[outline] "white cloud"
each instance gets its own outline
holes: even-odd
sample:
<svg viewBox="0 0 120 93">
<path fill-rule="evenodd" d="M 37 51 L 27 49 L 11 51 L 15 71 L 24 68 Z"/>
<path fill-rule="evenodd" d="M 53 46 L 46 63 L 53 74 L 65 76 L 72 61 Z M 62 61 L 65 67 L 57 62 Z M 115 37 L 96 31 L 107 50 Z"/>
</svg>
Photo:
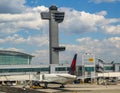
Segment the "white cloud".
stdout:
<svg viewBox="0 0 120 93">
<path fill-rule="evenodd" d="M 120 2 L 120 0 L 89 0 L 89 2 L 94 2 L 98 4 L 101 3 L 105 2 L 109 3 L 116 2 Z"/>
<path fill-rule="evenodd" d="M 102 16 L 103 16 L 107 15 L 107 11 L 103 11 L 105 10 L 98 12 L 95 14 Z"/>
<path fill-rule="evenodd" d="M 62 7 L 60 11 L 65 11 L 65 18 L 62 24 L 60 24 L 60 31 L 63 31 L 67 33 L 73 32 L 72 33 L 80 34 L 86 32 L 93 32 L 103 30 L 104 32 L 112 34 L 113 33 L 110 33 L 109 29 L 105 29 L 109 26 L 111 26 L 113 28 L 115 29 L 112 29 L 117 31 L 114 31 L 114 34 L 120 34 L 119 29 L 119 25 L 120 19 L 118 18 L 112 18 L 108 19 L 104 17 L 107 13 L 106 11 L 102 11 L 96 14 L 93 14 L 87 13 L 84 11 L 77 11 L 73 9 L 63 8 Z M 26 30 L 26 31 L 31 29 L 36 31 L 37 30 L 44 32 L 48 31 L 48 21 L 45 21 L 40 18 L 40 12 L 43 11 L 48 11 L 48 8 L 43 6 L 39 6 L 39 7 L 32 8 L 28 8 L 23 12 L 25 13 L 17 14 L 0 14 L 0 34 L 6 34 L 15 33 L 22 30 Z M 47 28 L 46 26 L 47 24 Z"/>
<path fill-rule="evenodd" d="M 83 38 L 77 39 L 78 42 L 90 41 L 92 39 L 90 37 L 87 37 Z"/>
<path fill-rule="evenodd" d="M 23 0 L 20 5 L 13 11 L 14 9 L 12 8 L 13 9 L 9 12 L 0 12 L 3 14 L 0 14 L 0 36 L 1 36 L 0 40 L 0 44 L 8 44 L 6 43 L 17 44 L 22 45 L 23 44 L 30 47 L 32 46 L 36 46 L 37 48 L 36 50 L 31 53 L 36 56 L 34 59 L 35 62 L 39 61 L 40 62 L 48 62 L 49 51 L 48 50 L 48 36 L 46 35 L 48 30 L 48 21 L 45 21 L 41 20 L 40 16 L 40 12 L 43 11 L 48 11 L 48 8 L 44 6 L 40 6 L 32 8 L 28 7 L 26 7 L 22 4 L 26 3 Z M 80 34 L 86 32 L 93 32 L 102 31 L 108 34 L 115 34 L 119 35 L 120 33 L 120 27 L 119 22 L 120 24 L 120 19 L 118 18 L 105 18 L 105 15 L 107 15 L 107 11 L 104 11 L 104 10 L 94 14 L 88 13 L 84 11 L 78 11 L 73 9 L 65 8 L 61 8 L 60 11 L 65 11 L 65 18 L 63 22 L 64 23 L 59 24 L 60 26 L 60 31 L 63 31 L 67 33 L 71 33 Z M 119 37 L 113 37 L 106 39 L 101 40 L 101 41 L 97 39 L 93 39 L 89 37 L 85 38 L 76 39 L 78 44 L 64 44 L 65 47 L 66 45 L 66 50 L 63 55 L 62 52 L 60 56 L 60 61 L 66 60 L 67 61 L 71 62 L 71 57 L 70 53 L 71 54 L 78 52 L 83 52 L 81 53 L 88 52 L 93 52 L 97 55 L 103 56 L 104 55 L 112 56 L 116 56 L 120 53 L 118 52 L 120 49 L 120 43 Z M 26 31 L 32 31 L 30 30 L 37 31 L 42 31 L 42 35 L 31 35 L 25 36 L 25 37 L 18 34 L 19 30 L 20 32 L 21 30 Z M 16 11 L 16 9 L 21 9 L 17 12 L 14 11 Z M 13 47 L 9 49 L 17 49 Z M 5 35 L 4 39 L 3 37 L 2 39 L 4 33 Z M 24 10 L 22 11 L 20 10 L 24 8 Z M 70 56 L 70 57 L 66 56 L 66 54 Z M 9 7 L 11 7 L 12 3 Z M 15 1 L 18 2 L 18 0 Z M 11 0 L 13 1 L 15 0 Z"/>
<path fill-rule="evenodd" d="M 92 49 L 93 52 L 95 48 L 96 49 L 97 49 L 97 48 L 102 50 L 98 52 L 96 51 L 97 53 L 101 52 L 100 53 L 104 52 L 105 54 L 105 52 L 108 53 L 108 52 L 105 51 L 108 49 L 109 49 L 109 51 L 117 52 L 117 49 L 118 51 L 120 47 L 117 46 L 120 46 L 120 42 L 119 44 L 120 40 L 120 37 L 113 37 L 106 39 L 101 40 L 95 39 L 89 38 L 91 37 L 87 37 L 85 38 L 81 38 L 76 40 L 84 47 L 87 48 L 88 52 L 92 47 L 93 51 Z M 116 49 L 116 51 L 112 51 L 115 50 Z"/>
<path fill-rule="evenodd" d="M 33 59 L 33 63 L 31 64 L 49 64 L 49 51 L 47 50 L 38 50 L 33 53 L 33 54 L 35 57 Z"/>
<path fill-rule="evenodd" d="M 62 45 L 66 47 L 66 51 L 62 53 L 61 51 L 60 56 L 60 63 L 64 63 L 65 62 L 70 63 L 72 59 L 74 53 L 78 53 L 79 58 L 78 60 L 78 64 L 80 64 L 81 60 L 81 58 L 82 54 L 87 52 L 94 53 L 97 59 L 97 57 L 103 58 L 103 60 L 107 60 L 107 62 L 111 62 L 109 61 L 114 60 L 116 61 L 117 60 L 115 59 L 120 60 L 118 55 L 120 50 L 120 37 L 113 37 L 101 40 L 97 39 L 93 39 L 89 37 L 83 37 L 85 38 L 81 38 L 77 39 L 78 44 L 64 44 Z M 32 52 L 32 55 L 36 56 L 33 59 L 33 64 L 48 64 L 49 62 L 49 49 L 41 49 L 42 46 L 40 46 L 36 51 Z M 37 46 L 38 45 L 39 47 L 39 43 L 42 44 L 42 43 L 44 39 L 43 39 L 39 41 L 40 37 L 36 38 L 38 37 L 32 37 L 30 40 L 26 39 L 26 42 L 30 42 L 29 41 L 33 42 L 33 45 Z M 9 48 L 9 50 L 23 51 L 23 49 Z M 46 43 L 45 45 L 47 45 Z M 34 41 L 31 41 L 32 40 Z"/>
<path fill-rule="evenodd" d="M 101 58 L 107 62 L 112 62 L 110 61 L 115 60 L 115 62 L 119 62 L 120 58 L 119 59 L 120 43 L 120 37 L 113 37 L 106 39 L 101 40 L 97 39 L 93 39 L 89 37 L 84 38 L 86 37 L 77 39 L 78 44 L 64 44 L 65 47 L 66 45 L 66 51 L 62 54 L 60 56 L 61 60 L 60 58 L 60 62 L 66 62 L 64 61 L 71 62 L 71 58 L 72 56 L 70 54 L 78 53 L 79 57 L 78 62 L 78 64 L 80 64 L 82 60 L 81 57 L 83 54 L 84 53 L 94 53 L 96 58 Z M 68 55 L 67 57 L 64 55 Z"/>
<path fill-rule="evenodd" d="M 119 44 L 120 40 L 120 37 L 113 37 L 106 39 L 100 40 L 96 39 L 92 39 L 87 37 L 87 38 L 82 40 L 80 39 L 76 40 L 80 43 L 80 46 L 86 49 L 84 50 L 87 52 L 91 52 L 97 54 L 95 55 L 111 57 L 114 59 L 114 56 L 116 59 L 116 56 L 117 58 L 120 50 L 120 42 Z M 83 51 L 81 50 L 83 49 L 79 48 L 79 51 Z M 105 57 L 104 59 L 106 59 Z"/>
<path fill-rule="evenodd" d="M 25 0 L 0 0 L 0 13 L 21 13 L 25 8 L 26 10 L 26 6 L 23 4 L 25 4 Z"/>
<path fill-rule="evenodd" d="M 87 13 L 84 11 L 80 11 L 82 12 L 78 11 L 69 9 L 64 9 L 63 7 L 62 11 L 66 10 L 65 11 L 65 18 L 62 24 L 60 24 L 61 28 L 61 31 L 74 33 L 79 34 L 87 32 L 103 31 L 103 32 L 111 34 L 120 34 L 119 27 L 120 19 L 118 18 L 109 18 L 109 19 L 104 17 L 107 13 L 106 11 L 102 11 L 94 14 Z M 115 29 L 110 29 L 115 33 L 111 33 L 109 29 L 104 29 L 107 28 L 109 26 L 111 26 Z"/>
<path fill-rule="evenodd" d="M 103 18 L 105 17 L 93 14 L 87 13 L 83 11 L 82 12 L 74 10 L 69 10 L 65 12 L 66 14 L 65 15 L 65 19 L 63 23 L 60 25 L 62 25 L 62 29 L 64 30 L 61 30 L 66 32 L 67 31 L 75 33 L 78 33 L 91 32 L 97 31 L 97 26 L 96 26 L 98 21 L 105 19 Z"/>
<path fill-rule="evenodd" d="M 115 47 L 119 49 L 120 47 L 120 37 L 112 37 L 108 39 L 110 40 L 109 41 L 113 44 L 114 44 Z"/>
<path fill-rule="evenodd" d="M 48 46 L 49 41 L 47 36 L 44 36 L 39 35 L 35 36 L 31 36 L 33 37 L 29 36 L 26 40 L 26 42 L 31 45 L 35 45 L 39 47 L 46 46 Z"/>
<path fill-rule="evenodd" d="M 120 34 L 120 25 L 115 25 L 117 26 L 111 25 L 107 25 L 109 26 L 102 26 L 102 30 L 106 31 L 107 33 L 114 34 Z"/>
<path fill-rule="evenodd" d="M 16 34 L 12 36 L 9 36 L 5 38 L 0 39 L 0 43 L 13 43 L 17 44 L 25 42 L 25 39 L 22 37 L 20 37 Z"/>
<path fill-rule="evenodd" d="M 18 35 L 19 34 L 15 34 L 12 36 L 10 36 L 0 39 L 0 44 L 10 43 L 13 44 L 22 44 L 33 45 L 37 45 L 35 46 L 40 47 L 44 46 L 48 47 L 48 41 L 49 43 L 48 38 L 47 36 L 35 35 L 37 36 L 29 36 L 26 38 L 23 37 Z"/>
<path fill-rule="evenodd" d="M 11 47 L 7 48 L 0 48 L 0 50 L 4 50 L 13 51 L 23 52 L 24 54 L 24 49 L 18 49 L 14 47 Z"/>
<path fill-rule="evenodd" d="M 43 27 L 46 25 L 46 21 L 41 21 L 40 14 L 40 12 L 38 12 L 46 9 L 44 7 L 40 7 L 35 9 L 34 7 L 30 12 L 30 10 L 27 12 L 19 14 L 0 14 L 0 33 L 3 34 L 15 33 L 21 30 L 21 29 L 24 30 L 28 30 L 32 29 L 35 30 L 39 30 L 44 29 L 44 30 L 47 28 Z"/>
<path fill-rule="evenodd" d="M 45 12 L 43 11 L 48 11 L 48 7 L 42 6 L 38 6 L 36 7 L 30 8 L 30 7 L 25 10 L 24 12 L 29 12 L 40 13 L 41 11 Z"/>
</svg>

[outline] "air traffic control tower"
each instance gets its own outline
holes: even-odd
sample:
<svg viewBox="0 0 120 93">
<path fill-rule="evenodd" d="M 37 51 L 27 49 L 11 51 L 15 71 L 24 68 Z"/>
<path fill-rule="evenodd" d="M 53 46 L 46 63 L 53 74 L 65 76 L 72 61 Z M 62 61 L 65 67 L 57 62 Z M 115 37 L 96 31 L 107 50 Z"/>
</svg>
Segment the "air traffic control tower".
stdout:
<svg viewBox="0 0 120 93">
<path fill-rule="evenodd" d="M 65 49 L 65 47 L 60 47 L 59 44 L 58 27 L 58 23 L 61 23 L 63 21 L 64 17 L 64 12 L 59 12 L 57 7 L 53 5 L 49 8 L 49 12 L 41 12 L 41 18 L 47 20 L 49 20 L 49 52 L 50 60 L 50 64 L 59 64 L 59 53 L 60 51 L 64 51 Z"/>
</svg>

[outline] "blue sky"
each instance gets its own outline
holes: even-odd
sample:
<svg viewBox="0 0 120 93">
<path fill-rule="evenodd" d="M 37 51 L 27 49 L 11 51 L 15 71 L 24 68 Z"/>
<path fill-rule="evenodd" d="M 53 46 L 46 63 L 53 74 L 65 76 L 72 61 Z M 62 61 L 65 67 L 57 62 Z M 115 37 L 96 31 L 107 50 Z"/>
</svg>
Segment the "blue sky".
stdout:
<svg viewBox="0 0 120 93">
<path fill-rule="evenodd" d="M 65 17 L 63 22 L 59 24 L 59 40 L 60 45 L 62 45 L 66 47 L 66 51 L 60 53 L 60 63 L 62 63 L 71 62 L 72 58 L 72 56 L 76 53 L 78 53 L 78 64 L 81 64 L 81 58 L 84 53 L 89 52 L 95 54 L 95 57 L 103 59 L 106 62 L 112 62 L 110 61 L 120 62 L 120 53 L 119 55 L 120 49 L 120 11 L 119 13 L 120 5 L 120 0 L 0 0 L 0 49 L 5 50 L 12 50 L 19 51 L 27 53 L 29 53 L 35 56 L 33 59 L 32 63 L 35 64 L 49 64 L 49 32 L 48 21 L 45 21 L 41 19 L 40 14 L 42 11 L 48 11 L 48 10 L 51 5 L 55 5 L 58 7 L 59 11 L 65 12 Z"/>
<path fill-rule="evenodd" d="M 119 17 L 120 15 L 119 9 L 120 5 L 119 0 L 113 0 L 113 2 L 110 2 L 111 1 L 112 0 L 106 0 L 107 1 L 110 1 L 108 2 L 104 2 L 106 1 L 105 0 L 63 0 L 64 1 L 58 0 L 27 0 L 27 1 L 26 5 L 32 7 L 40 6 L 41 5 L 46 5 L 44 6 L 48 7 L 54 4 L 58 6 L 59 7 L 67 7 L 75 9 L 79 11 L 85 11 L 90 13 L 101 12 L 99 11 L 104 10 L 108 12 L 110 14 L 106 16 L 109 17 Z M 97 4 L 97 1 L 101 1 L 101 3 L 98 2 Z"/>
</svg>

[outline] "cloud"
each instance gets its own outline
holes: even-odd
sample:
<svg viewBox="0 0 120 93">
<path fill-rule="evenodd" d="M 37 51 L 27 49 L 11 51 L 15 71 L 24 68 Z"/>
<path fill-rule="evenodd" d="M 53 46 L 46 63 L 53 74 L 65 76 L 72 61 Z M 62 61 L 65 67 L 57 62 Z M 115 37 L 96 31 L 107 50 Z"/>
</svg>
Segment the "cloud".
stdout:
<svg viewBox="0 0 120 93">
<path fill-rule="evenodd" d="M 85 37 L 87 38 L 83 38 L 77 39 L 77 43 L 78 41 L 85 49 L 86 47 L 87 52 L 88 51 L 94 52 L 94 49 L 98 50 L 97 49 L 99 50 L 100 48 L 100 51 L 96 51 L 96 53 L 109 53 L 111 50 L 112 52 L 111 53 L 116 52 L 117 54 L 117 51 L 118 51 L 120 47 L 120 42 L 119 44 L 120 40 L 120 37 L 113 37 L 106 39 L 101 40 L 97 39 L 93 39 L 89 37 Z M 116 51 L 112 51 L 115 50 L 116 50 Z"/>
<path fill-rule="evenodd" d="M 6 34 L 15 33 L 22 30 L 31 30 L 29 29 L 35 30 L 39 30 L 44 31 L 41 29 L 44 29 L 45 31 L 46 27 L 43 27 L 47 24 L 46 21 L 41 21 L 40 15 L 40 11 L 48 9 L 42 6 L 41 7 L 31 8 L 30 10 L 30 7 L 27 11 L 27 12 L 22 13 L 18 14 L 0 14 L 0 33 L 2 34 Z"/>
<path fill-rule="evenodd" d="M 63 31 L 67 33 L 72 33 L 79 34 L 87 32 L 91 32 L 104 31 L 105 33 L 116 34 L 120 34 L 119 28 L 119 24 L 120 20 L 119 18 L 110 18 L 108 19 L 104 17 L 107 13 L 106 11 L 102 11 L 94 14 L 88 13 L 84 11 L 77 11 L 73 9 L 65 8 L 61 8 L 60 12 L 61 11 L 65 11 L 65 16 L 64 20 L 62 24 L 60 24 L 60 31 Z M 22 30 L 28 31 L 31 30 L 44 32 L 48 31 L 48 21 L 45 21 L 40 18 L 40 12 L 43 11 L 48 11 L 48 8 L 44 6 L 40 6 L 32 8 L 27 8 L 23 13 L 17 14 L 0 14 L 0 34 L 9 34 L 16 33 Z M 106 28 L 109 27 L 114 28 L 111 32 L 109 29 Z M 110 33 L 114 31 L 113 30 L 115 30 L 114 33 Z"/>
<path fill-rule="evenodd" d="M 10 36 L 0 39 L 0 44 L 6 44 L 4 43 L 13 44 L 23 44 L 32 45 L 32 46 L 36 45 L 37 47 L 48 46 L 48 41 L 49 43 L 48 38 L 48 37 L 43 35 L 41 36 L 42 35 L 29 36 L 26 38 L 23 37 L 17 34 L 13 34 L 15 35 Z"/>
<path fill-rule="evenodd" d="M 18 6 L 18 8 L 11 8 L 11 10 L 4 12 L 0 10 L 1 14 L 0 15 L 0 44 L 6 44 L 23 45 L 27 48 L 23 50 L 26 51 L 29 46 L 32 50 L 32 48 L 36 48 L 31 52 L 34 56 L 35 54 L 34 62 L 48 62 L 49 58 L 48 44 L 49 43 L 48 38 L 48 29 L 49 31 L 48 24 L 50 22 L 41 19 L 40 16 L 40 12 L 43 11 L 48 11 L 48 7 L 42 6 L 40 6 L 32 8 L 24 6 L 24 0 Z M 120 19 L 118 18 L 106 18 L 105 16 L 107 15 L 107 11 L 104 10 L 93 14 L 88 12 L 82 11 L 78 11 L 73 9 L 67 8 L 61 8 L 60 11 L 64 11 L 65 13 L 65 18 L 63 22 L 64 23 L 59 24 L 60 26 L 60 31 L 65 31 L 63 32 L 69 34 L 73 33 L 76 35 L 89 32 L 98 32 L 100 31 L 105 33 L 106 34 L 110 34 L 119 35 L 120 33 Z M 93 52 L 97 55 L 102 56 L 111 56 L 114 58 L 118 56 L 120 50 L 120 46 L 119 41 L 120 43 L 120 38 L 118 37 L 109 37 L 111 38 L 101 40 L 97 39 L 93 39 L 90 37 L 86 37 L 82 38 L 78 38 L 77 40 L 77 44 L 63 44 L 63 46 L 66 46 L 66 51 L 62 54 L 61 52 L 60 55 L 60 62 L 66 61 L 71 62 L 72 54 L 77 52 L 81 53 L 88 52 Z M 22 31 L 32 31 L 27 33 L 31 33 L 32 35 L 28 34 L 24 35 L 19 35 L 18 33 Z M 43 33 L 39 35 L 38 34 L 32 34 L 33 32 L 36 33 L 37 30 L 39 34 L 41 32 Z M 13 46 L 8 49 L 18 49 Z M 16 7 L 13 5 L 8 5 L 8 7 Z M 20 11 L 16 12 L 15 13 L 16 9 Z M 8 0 L 12 2 L 14 0 Z M 18 3 L 18 0 L 14 1 Z M 21 11 L 22 8 L 23 11 Z M 70 56 L 65 56 L 68 55 Z"/>
<path fill-rule="evenodd" d="M 95 14 L 102 16 L 103 16 L 107 15 L 107 11 L 103 11 L 105 10 L 98 12 Z"/>
<path fill-rule="evenodd" d="M 32 62 L 34 62 L 31 64 L 49 64 L 49 52 L 50 51 L 46 50 L 41 49 L 43 50 L 38 50 L 33 53 L 33 55 L 36 57 L 34 57 Z"/>
<path fill-rule="evenodd" d="M 44 35 L 40 36 L 42 35 L 38 35 L 34 36 L 30 36 L 26 39 L 26 43 L 30 44 L 31 45 L 36 45 L 38 47 L 43 47 L 41 46 L 48 47 L 49 42 L 48 37 L 49 36 Z"/>
<path fill-rule="evenodd" d="M 90 37 L 83 37 L 85 38 L 80 38 L 76 39 L 76 42 L 79 42 L 76 44 L 61 44 L 66 47 L 66 51 L 62 52 L 64 53 L 60 52 L 60 58 L 59 56 L 60 63 L 71 63 L 71 61 L 73 57 L 74 54 L 77 53 L 78 53 L 78 55 L 77 64 L 81 64 L 82 60 L 82 55 L 85 53 L 91 53 L 95 54 L 95 58 L 101 58 L 107 62 L 112 62 L 110 61 L 115 60 L 115 62 L 119 62 L 120 59 L 118 53 L 119 55 L 120 47 L 120 37 L 112 37 L 100 40 L 98 39 L 94 39 Z M 38 56 L 43 59 L 43 56 L 41 52 L 42 51 L 44 55 L 46 54 L 49 59 L 49 56 L 45 50 L 44 51 L 40 50 L 39 52 L 38 50 L 37 56 L 38 58 Z M 45 62 L 47 61 L 48 63 L 47 59 Z"/>
<path fill-rule="evenodd" d="M 81 11 L 71 10 L 67 10 L 69 11 L 65 11 L 65 17 L 64 22 L 60 25 L 62 25 L 62 31 L 75 33 L 79 34 L 77 33 L 92 32 L 98 31 L 97 30 L 97 26 L 96 26 L 98 21 L 104 20 L 104 17 L 102 16 L 97 15 L 88 13 L 84 12 L 86 11 L 83 11 L 79 12 Z"/>
<path fill-rule="evenodd" d="M 95 2 L 97 4 L 105 2 L 109 3 L 116 2 L 120 2 L 120 0 L 89 0 L 89 2 Z"/>
<path fill-rule="evenodd" d="M 0 13 L 21 13 L 25 8 L 26 10 L 26 6 L 23 4 L 25 4 L 25 0 L 0 0 Z"/>
<path fill-rule="evenodd" d="M 98 57 L 102 58 L 108 62 L 112 61 L 110 60 L 115 60 L 116 62 L 116 59 L 118 63 L 120 59 L 119 58 L 119 54 L 118 56 L 120 49 L 120 42 L 119 44 L 120 40 L 120 37 L 112 37 L 105 39 L 101 40 L 97 39 L 93 39 L 90 37 L 85 37 L 83 38 L 78 38 L 76 41 L 79 43 L 77 44 L 66 44 L 65 47 L 66 45 L 66 50 L 68 53 L 68 55 L 73 53 L 77 53 L 81 56 L 83 55 L 81 54 L 88 52 L 86 53 L 90 52 L 88 53 L 94 53 L 97 59 L 97 57 Z M 81 59 L 80 62 L 82 61 Z"/>
<path fill-rule="evenodd" d="M 12 36 L 9 36 L 5 38 L 0 39 L 0 43 L 2 44 L 3 43 L 11 43 L 14 44 L 12 43 L 18 44 L 26 42 L 25 41 L 25 39 L 24 38 L 19 36 L 19 35 L 16 34 Z"/>
<path fill-rule="evenodd" d="M 0 50 L 5 50 L 12 51 L 23 52 L 23 54 L 25 50 L 24 49 L 20 49 L 19 47 L 19 49 L 14 47 L 4 48 L 0 47 Z"/>
<path fill-rule="evenodd" d="M 106 39 L 101 40 L 89 38 L 88 37 L 86 38 L 82 39 L 84 40 L 78 39 L 76 40 L 81 44 L 84 49 L 85 47 L 85 51 L 86 49 L 89 53 L 89 51 L 93 53 L 97 53 L 95 54 L 102 56 L 104 55 L 105 57 L 105 55 L 114 57 L 117 56 L 118 56 L 118 52 L 120 49 L 120 42 L 119 44 L 120 40 L 120 37 L 113 37 Z"/>
<path fill-rule="evenodd" d="M 120 40 L 120 37 L 113 37 L 109 38 L 109 41 L 113 44 L 114 44 L 115 47 L 119 49 L 120 47 L 120 42 L 119 44 Z"/>
<path fill-rule="evenodd" d="M 120 27 L 119 28 L 120 19 L 118 18 L 105 18 L 105 15 L 107 15 L 107 12 L 105 11 L 101 11 L 97 13 L 91 14 L 92 13 L 88 13 L 84 11 L 77 11 L 73 9 L 64 9 L 63 7 L 62 11 L 66 10 L 65 11 L 65 16 L 64 20 L 62 24 L 60 24 L 62 30 L 60 31 L 69 32 L 67 33 L 72 33 L 79 34 L 87 32 L 92 32 L 103 31 L 104 33 L 115 34 L 120 34 L 120 29 L 119 31 Z M 111 27 L 111 30 L 107 29 L 107 27 Z M 113 32 L 115 33 L 110 33 Z"/>
<path fill-rule="evenodd" d="M 102 26 L 102 30 L 106 31 L 107 33 L 114 34 L 120 34 L 120 25 L 115 26 L 113 25 L 110 25 L 106 26 Z"/>
<path fill-rule="evenodd" d="M 78 64 L 81 64 L 81 58 L 82 54 L 88 52 L 86 53 L 90 52 L 88 53 L 94 53 L 96 58 L 102 58 L 102 59 L 107 61 L 108 62 L 112 61 L 110 60 L 115 60 L 115 62 L 117 62 L 116 60 L 120 60 L 118 55 L 120 50 L 120 37 L 112 37 L 101 40 L 97 39 L 94 39 L 90 37 L 83 37 L 85 38 L 80 38 L 76 39 L 77 44 L 61 44 L 66 47 L 66 51 L 62 53 L 61 51 L 60 56 L 60 63 L 70 63 L 74 54 L 77 53 L 78 53 L 79 59 L 77 60 Z M 34 45 L 38 46 L 40 47 L 36 50 L 32 52 L 32 55 L 36 56 L 34 57 L 32 62 L 34 62 L 31 64 L 49 64 L 49 50 L 48 48 L 42 49 L 40 48 L 43 46 L 39 46 L 39 43 L 42 43 L 44 39 L 39 41 L 40 37 L 36 39 L 33 39 L 36 37 L 34 37 L 29 40 L 28 39 L 25 41 L 29 42 L 30 40 L 33 44 Z M 7 48 L 11 50 L 21 51 L 25 51 L 25 49 L 23 50 L 24 49 L 19 49 L 12 47 L 14 48 Z M 48 44 L 43 45 L 46 46 L 48 46 Z M 32 39 L 33 41 L 31 41 Z"/>
</svg>

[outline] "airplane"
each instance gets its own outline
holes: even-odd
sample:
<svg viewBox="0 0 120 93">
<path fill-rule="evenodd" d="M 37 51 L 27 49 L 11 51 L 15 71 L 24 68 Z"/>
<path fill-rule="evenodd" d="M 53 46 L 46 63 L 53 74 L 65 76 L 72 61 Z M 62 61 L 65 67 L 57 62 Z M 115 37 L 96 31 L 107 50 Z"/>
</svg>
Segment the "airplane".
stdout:
<svg viewBox="0 0 120 93">
<path fill-rule="evenodd" d="M 39 83 L 44 83 L 44 88 L 47 88 L 49 86 L 47 85 L 51 83 L 54 84 L 61 84 L 60 88 L 64 88 L 64 85 L 68 83 L 73 82 L 75 79 L 76 81 L 77 76 L 75 74 L 76 64 L 77 54 L 75 54 L 71 64 L 69 73 L 55 74 L 57 73 L 43 74 L 38 74 L 38 77 L 37 75 Z"/>
</svg>

